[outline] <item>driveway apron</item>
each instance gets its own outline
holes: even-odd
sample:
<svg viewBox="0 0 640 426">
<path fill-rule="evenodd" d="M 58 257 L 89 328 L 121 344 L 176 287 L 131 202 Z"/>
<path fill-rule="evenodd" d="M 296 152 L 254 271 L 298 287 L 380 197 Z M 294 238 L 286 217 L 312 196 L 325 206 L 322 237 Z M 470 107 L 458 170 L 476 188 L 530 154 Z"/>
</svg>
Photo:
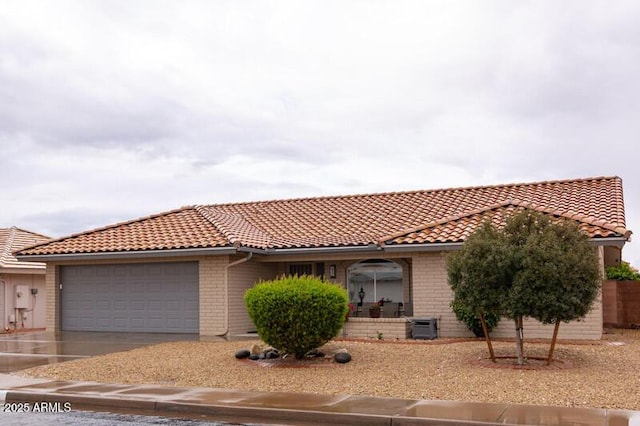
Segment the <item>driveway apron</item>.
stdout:
<svg viewBox="0 0 640 426">
<path fill-rule="evenodd" d="M 199 340 L 199 336 L 195 334 L 130 333 L 90 332 L 68 332 L 52 333 L 43 331 L 9 334 L 0 334 L 0 373 L 9 373 L 37 366 L 134 349 L 163 342 Z"/>
</svg>

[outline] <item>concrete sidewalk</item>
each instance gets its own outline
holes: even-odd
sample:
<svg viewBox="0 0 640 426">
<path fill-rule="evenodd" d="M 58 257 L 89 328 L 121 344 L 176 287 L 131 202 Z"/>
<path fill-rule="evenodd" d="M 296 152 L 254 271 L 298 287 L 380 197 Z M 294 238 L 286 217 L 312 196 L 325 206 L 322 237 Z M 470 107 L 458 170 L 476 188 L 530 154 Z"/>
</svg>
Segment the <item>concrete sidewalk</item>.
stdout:
<svg viewBox="0 0 640 426">
<path fill-rule="evenodd" d="M 10 375 L 0 375 L 0 403 L 24 402 L 34 406 L 38 403 L 71 403 L 71 410 L 92 410 L 175 416 L 185 415 L 226 422 L 242 422 L 287 425 L 378 425 L 401 426 L 436 425 L 525 425 L 640 426 L 640 411 L 575 408 L 417 400 L 355 396 L 336 396 L 277 392 L 273 393 L 252 392 L 205 388 L 184 388 L 164 386 L 109 384 L 86 382 L 72 382 L 31 379 Z"/>
</svg>

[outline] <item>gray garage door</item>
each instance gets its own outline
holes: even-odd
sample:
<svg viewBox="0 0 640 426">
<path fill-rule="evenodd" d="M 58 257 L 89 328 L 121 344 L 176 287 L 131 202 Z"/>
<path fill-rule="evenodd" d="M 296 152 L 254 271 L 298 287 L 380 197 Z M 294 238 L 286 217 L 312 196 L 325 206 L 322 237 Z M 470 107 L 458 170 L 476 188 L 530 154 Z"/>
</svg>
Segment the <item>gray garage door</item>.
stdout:
<svg viewBox="0 0 640 426">
<path fill-rule="evenodd" d="M 61 329 L 69 331 L 111 331 L 134 332 L 191 333 L 199 332 L 199 307 L 198 262 L 180 262 L 173 263 L 116 264 L 108 265 L 65 266 L 61 268 Z"/>
</svg>

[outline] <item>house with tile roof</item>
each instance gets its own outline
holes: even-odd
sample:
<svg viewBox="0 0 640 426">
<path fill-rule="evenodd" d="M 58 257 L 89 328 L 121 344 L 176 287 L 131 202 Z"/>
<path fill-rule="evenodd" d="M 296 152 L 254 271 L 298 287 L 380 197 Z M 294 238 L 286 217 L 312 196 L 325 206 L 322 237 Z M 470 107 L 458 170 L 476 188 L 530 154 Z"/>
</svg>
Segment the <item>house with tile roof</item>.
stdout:
<svg viewBox="0 0 640 426">
<path fill-rule="evenodd" d="M 45 328 L 46 297 L 45 293 L 45 263 L 19 261 L 13 254 L 13 252 L 35 244 L 47 242 L 50 238 L 42 235 L 14 227 L 0 229 L 0 331 L 28 328 Z"/>
<path fill-rule="evenodd" d="M 622 249 L 632 233 L 626 229 L 622 182 L 617 176 L 579 179 L 430 190 L 190 206 L 95 229 L 32 246 L 16 253 L 20 261 L 46 262 L 47 329 L 55 330 L 122 331 L 191 333 L 231 338 L 255 331 L 243 303 L 244 292 L 259 281 L 287 274 L 316 274 L 345 286 L 353 303 L 362 307 L 352 314 L 343 331 L 346 336 L 376 336 L 379 331 L 387 338 L 411 336 L 413 319 L 430 319 L 440 336 L 466 336 L 470 333 L 457 321 L 449 306 L 452 296 L 447 280 L 446 255 L 459 248 L 476 227 L 487 219 L 500 226 L 510 214 L 525 209 L 536 210 L 557 220 L 575 221 L 590 238 L 603 266 L 620 262 Z M 561 338 L 600 339 L 602 332 L 602 303 L 598 300 L 585 320 L 561 327 Z M 552 330 L 533 321 L 526 328 L 529 337 L 547 337 Z M 366 306 L 381 299 L 385 301 L 382 318 L 370 318 Z M 511 336 L 511 324 L 505 321 L 493 332 L 497 336 Z"/>
</svg>

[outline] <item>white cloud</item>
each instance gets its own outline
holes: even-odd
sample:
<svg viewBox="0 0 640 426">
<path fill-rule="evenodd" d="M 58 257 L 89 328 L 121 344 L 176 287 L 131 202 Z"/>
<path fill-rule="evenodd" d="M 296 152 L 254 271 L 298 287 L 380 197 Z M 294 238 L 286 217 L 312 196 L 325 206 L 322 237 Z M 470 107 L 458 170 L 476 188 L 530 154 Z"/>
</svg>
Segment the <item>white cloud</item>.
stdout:
<svg viewBox="0 0 640 426">
<path fill-rule="evenodd" d="M 0 143 L 3 149 L 0 167 L 8 183 L 2 195 L 11 202 L 0 211 L 0 224 L 19 225 L 58 235 L 191 204 L 515 182 L 618 174 L 624 178 L 628 227 L 640 230 L 640 203 L 635 197 L 640 181 L 634 157 L 639 124 L 640 81 L 635 74 L 640 65 L 640 6 L 631 1 L 504 2 L 382 1 L 218 1 L 130 1 L 126 2 L 62 1 L 54 3 L 0 1 Z M 634 265 L 640 265 L 640 250 L 632 242 L 624 252 Z"/>
</svg>

